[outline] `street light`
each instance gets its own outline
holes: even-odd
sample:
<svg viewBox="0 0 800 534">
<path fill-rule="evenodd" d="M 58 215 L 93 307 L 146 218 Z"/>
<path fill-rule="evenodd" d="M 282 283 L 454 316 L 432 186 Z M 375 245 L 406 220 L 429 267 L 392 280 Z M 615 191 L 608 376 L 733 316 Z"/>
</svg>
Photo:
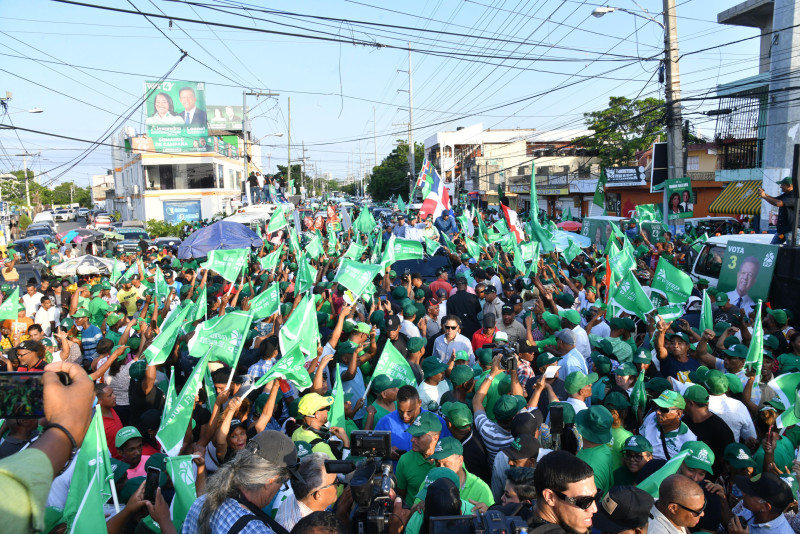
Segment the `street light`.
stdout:
<svg viewBox="0 0 800 534">
<path fill-rule="evenodd" d="M 33 108 L 29 110 L 23 110 L 11 112 L 7 113 L 10 115 L 11 114 L 28 113 L 37 114 L 42 113 L 45 111 L 41 108 L 36 107 L 38 108 Z"/>
<path fill-rule="evenodd" d="M 621 11 L 637 17 L 639 17 L 657 24 L 663 29 L 666 29 L 664 24 L 648 14 L 646 15 L 624 8 L 608 6 L 601 6 L 596 8 L 592 11 L 592 15 L 597 18 L 604 16 L 605 14 L 612 13 L 616 11 Z"/>
<path fill-rule="evenodd" d="M 254 141 L 250 141 L 251 146 L 252 145 L 259 145 L 261 141 L 267 137 L 272 137 L 270 136 L 279 137 L 285 136 L 283 132 L 277 132 L 279 133 L 275 133 L 267 134 L 258 139 Z"/>
</svg>

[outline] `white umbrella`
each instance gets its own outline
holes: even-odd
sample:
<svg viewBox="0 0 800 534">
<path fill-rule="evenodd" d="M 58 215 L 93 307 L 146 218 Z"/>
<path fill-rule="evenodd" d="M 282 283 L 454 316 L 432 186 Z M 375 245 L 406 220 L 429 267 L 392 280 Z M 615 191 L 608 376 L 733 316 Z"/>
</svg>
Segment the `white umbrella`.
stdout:
<svg viewBox="0 0 800 534">
<path fill-rule="evenodd" d="M 51 270 L 58 276 L 70 276 L 92 274 L 109 274 L 112 272 L 115 260 L 89 255 L 86 255 L 70 259 L 58 265 L 52 267 Z"/>
</svg>

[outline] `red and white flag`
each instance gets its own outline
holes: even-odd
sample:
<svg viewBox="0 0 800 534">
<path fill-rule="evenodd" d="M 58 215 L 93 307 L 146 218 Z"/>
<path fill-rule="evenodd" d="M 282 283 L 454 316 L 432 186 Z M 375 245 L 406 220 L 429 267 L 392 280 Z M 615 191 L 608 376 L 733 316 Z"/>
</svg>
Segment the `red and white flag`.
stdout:
<svg viewBox="0 0 800 534">
<path fill-rule="evenodd" d="M 525 239 L 525 235 L 523 229 L 519 223 L 517 213 L 509 208 L 505 205 L 501 204 L 507 223 L 510 232 L 514 234 L 517 240 L 517 243 L 521 243 Z"/>
<path fill-rule="evenodd" d="M 428 215 L 432 215 L 434 219 L 438 218 L 442 212 L 450 209 L 449 202 L 449 195 L 444 183 L 433 166 L 429 165 L 424 168 L 420 176 L 427 186 L 423 188 L 423 192 L 430 187 L 424 198 L 419 214 L 421 219 L 425 219 Z"/>
</svg>

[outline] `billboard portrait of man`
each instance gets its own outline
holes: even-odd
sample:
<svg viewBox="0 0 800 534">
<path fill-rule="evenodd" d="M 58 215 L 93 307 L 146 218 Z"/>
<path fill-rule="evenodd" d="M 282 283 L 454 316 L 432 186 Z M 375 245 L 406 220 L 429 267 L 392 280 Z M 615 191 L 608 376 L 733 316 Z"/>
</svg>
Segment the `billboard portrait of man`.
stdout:
<svg viewBox="0 0 800 534">
<path fill-rule="evenodd" d="M 751 288 L 755 285 L 760 267 L 760 260 L 754 256 L 749 256 L 744 259 L 736 276 L 736 287 L 727 293 L 729 300 L 733 305 L 742 309 L 745 313 L 749 314 L 755 306 L 755 302 L 749 294 Z"/>
<path fill-rule="evenodd" d="M 189 127 L 206 128 L 207 122 L 207 116 L 206 111 L 196 107 L 197 98 L 194 89 L 190 87 L 182 87 L 179 92 L 179 98 L 184 110 L 180 115 L 185 125 Z"/>
</svg>

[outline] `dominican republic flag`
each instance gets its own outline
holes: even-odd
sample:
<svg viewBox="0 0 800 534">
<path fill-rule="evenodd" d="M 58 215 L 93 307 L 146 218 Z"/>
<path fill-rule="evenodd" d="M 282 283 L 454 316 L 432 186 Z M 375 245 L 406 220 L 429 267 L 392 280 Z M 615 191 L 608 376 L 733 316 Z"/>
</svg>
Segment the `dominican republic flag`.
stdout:
<svg viewBox="0 0 800 534">
<path fill-rule="evenodd" d="M 505 204 L 501 204 L 507 223 L 510 232 L 511 232 L 516 236 L 517 243 L 521 243 L 525 238 L 524 231 L 519 223 L 517 213 L 513 210 L 509 209 Z"/>
<path fill-rule="evenodd" d="M 443 211 L 450 209 L 449 202 L 449 196 L 442 180 L 433 166 L 426 160 L 423 165 L 418 180 L 418 184 L 422 184 L 423 198 L 423 202 L 420 211 L 420 217 L 424 220 L 428 215 L 432 215 L 434 219 L 440 216 Z"/>
</svg>

